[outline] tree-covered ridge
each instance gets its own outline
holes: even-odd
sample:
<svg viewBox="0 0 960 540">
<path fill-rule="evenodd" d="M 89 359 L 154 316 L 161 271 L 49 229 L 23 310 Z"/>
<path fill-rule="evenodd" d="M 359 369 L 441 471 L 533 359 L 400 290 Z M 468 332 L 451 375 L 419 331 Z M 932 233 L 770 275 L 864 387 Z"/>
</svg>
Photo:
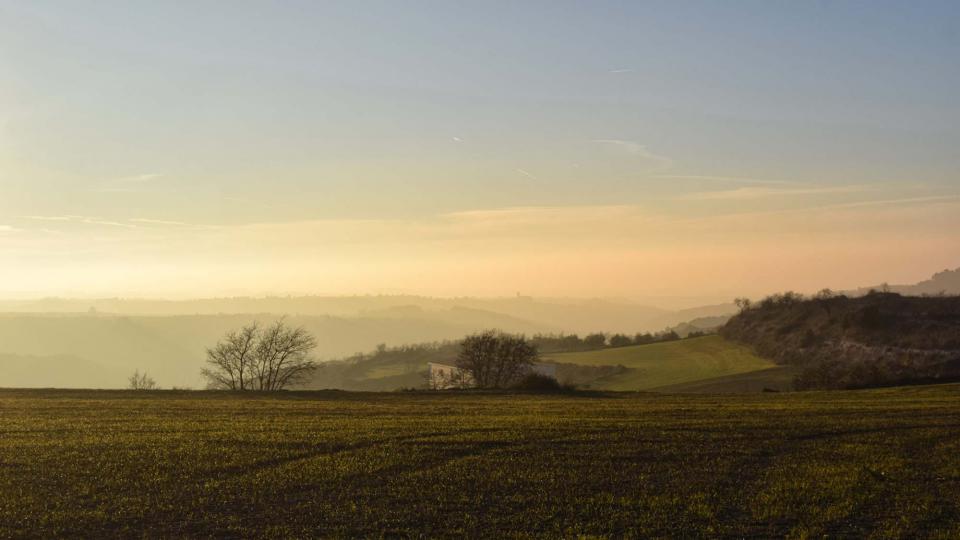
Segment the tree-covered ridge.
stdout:
<svg viewBox="0 0 960 540">
<path fill-rule="evenodd" d="M 825 291 L 809 299 L 794 293 L 774 295 L 756 303 L 739 300 L 742 310 L 721 329 L 721 334 L 729 339 L 750 345 L 760 354 L 781 364 L 802 367 L 795 384 L 799 388 L 852 388 L 960 379 L 960 298 L 947 296 L 910 297 L 888 292 L 873 292 L 861 297 L 853 298 Z"/>
</svg>

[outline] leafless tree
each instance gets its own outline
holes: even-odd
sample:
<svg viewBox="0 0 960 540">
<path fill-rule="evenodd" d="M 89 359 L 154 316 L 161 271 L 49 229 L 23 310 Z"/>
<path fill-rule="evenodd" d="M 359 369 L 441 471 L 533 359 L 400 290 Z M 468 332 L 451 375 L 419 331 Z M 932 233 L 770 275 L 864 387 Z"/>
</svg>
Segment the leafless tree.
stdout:
<svg viewBox="0 0 960 540">
<path fill-rule="evenodd" d="M 463 340 L 456 366 L 471 374 L 475 385 L 481 388 L 503 388 L 512 384 L 528 372 L 539 356 L 536 348 L 523 337 L 495 331 L 487 331 L 469 336 Z"/>
<path fill-rule="evenodd" d="M 138 369 L 135 373 L 128 378 L 128 388 L 134 390 L 153 390 L 157 389 L 157 383 L 153 378 L 149 376 L 147 372 L 141 374 Z"/>
<path fill-rule="evenodd" d="M 210 367 L 203 369 L 202 374 L 208 381 L 210 388 L 241 390 L 251 389 L 250 381 L 253 370 L 253 353 L 256 348 L 260 330 L 258 324 L 254 322 L 238 331 L 231 331 L 219 342 L 212 348 L 207 349 L 207 363 Z"/>
<path fill-rule="evenodd" d="M 316 339 L 301 327 L 289 328 L 282 319 L 268 327 L 262 328 L 255 322 L 238 331 L 230 332 L 215 346 L 207 351 L 207 368 L 201 372 L 207 379 L 211 388 L 238 390 L 259 390 L 270 391 L 281 390 L 302 380 L 316 369 L 316 364 L 308 355 L 316 346 Z"/>
<path fill-rule="evenodd" d="M 257 389 L 262 390 L 280 390 L 293 383 L 299 382 L 317 368 L 316 364 L 309 358 L 309 354 L 317 345 L 315 338 L 302 327 L 292 328 L 287 327 L 282 319 L 263 330 L 253 356 L 253 372 Z"/>
</svg>

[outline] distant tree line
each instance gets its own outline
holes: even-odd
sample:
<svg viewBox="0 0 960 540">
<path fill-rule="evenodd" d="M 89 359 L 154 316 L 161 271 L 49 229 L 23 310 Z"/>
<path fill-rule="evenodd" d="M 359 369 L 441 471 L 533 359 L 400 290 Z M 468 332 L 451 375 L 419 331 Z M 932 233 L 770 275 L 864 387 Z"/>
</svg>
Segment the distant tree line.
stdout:
<svg viewBox="0 0 960 540">
<path fill-rule="evenodd" d="M 673 329 L 668 329 L 661 332 L 653 333 L 637 333 L 632 336 L 620 333 L 609 334 L 595 333 L 588 334 L 582 338 L 577 334 L 538 334 L 532 337 L 530 341 L 543 353 L 576 352 L 641 345 L 678 340 L 682 338 Z M 705 334 L 702 332 L 693 332 L 687 337 L 698 337 Z"/>
<path fill-rule="evenodd" d="M 655 333 L 638 333 L 632 336 L 620 333 L 607 334 L 603 333 L 591 333 L 581 338 L 578 334 L 537 334 L 527 339 L 529 343 L 537 348 L 540 353 L 548 354 L 566 352 L 578 352 L 636 345 L 641 345 L 683 339 L 674 331 L 669 329 Z M 356 354 L 338 361 L 344 364 L 344 368 L 368 361 L 389 361 L 393 363 L 404 363 L 411 362 L 422 363 L 425 358 L 429 361 L 444 362 L 453 362 L 457 355 L 462 341 L 445 340 L 434 342 L 393 346 L 379 343 L 373 352 Z M 707 333 L 695 331 L 690 333 L 687 337 L 700 337 Z"/>
</svg>

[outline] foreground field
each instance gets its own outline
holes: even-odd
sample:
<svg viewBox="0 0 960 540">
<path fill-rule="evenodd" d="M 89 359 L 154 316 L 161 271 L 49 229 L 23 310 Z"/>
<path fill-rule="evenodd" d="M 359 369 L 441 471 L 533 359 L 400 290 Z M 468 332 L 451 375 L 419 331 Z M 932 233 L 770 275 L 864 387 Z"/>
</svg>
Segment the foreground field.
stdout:
<svg viewBox="0 0 960 540">
<path fill-rule="evenodd" d="M 729 341 L 717 335 L 654 344 L 604 349 L 593 351 L 546 355 L 543 361 L 592 366 L 625 366 L 628 371 L 590 383 L 592 389 L 627 391 L 647 390 L 769 369 L 777 366 L 772 362 L 757 356 L 748 348 Z"/>
<path fill-rule="evenodd" d="M 773 394 L 745 396 L 692 396 L 624 394 L 555 397 L 461 393 L 355 394 L 336 392 L 244 397 L 213 393 L 166 392 L 0 391 L 0 536 L 369 536 L 378 535 L 565 536 L 885 536 L 957 538 L 960 526 L 960 385 L 854 392 Z"/>
</svg>

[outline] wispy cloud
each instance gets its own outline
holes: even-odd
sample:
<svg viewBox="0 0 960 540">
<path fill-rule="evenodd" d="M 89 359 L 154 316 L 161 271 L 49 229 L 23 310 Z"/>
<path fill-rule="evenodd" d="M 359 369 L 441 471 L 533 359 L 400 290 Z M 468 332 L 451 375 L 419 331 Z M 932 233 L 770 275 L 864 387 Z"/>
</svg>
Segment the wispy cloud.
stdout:
<svg viewBox="0 0 960 540">
<path fill-rule="evenodd" d="M 101 182 L 99 186 L 91 188 L 94 191 L 106 193 L 136 193 L 142 191 L 144 187 L 164 177 L 164 174 L 154 173 L 144 173 L 141 174 L 107 180 Z"/>
<path fill-rule="evenodd" d="M 837 217 L 847 215 L 847 211 L 853 212 L 864 209 L 877 208 L 906 210 L 911 208 L 922 207 L 935 208 L 940 206 L 960 203 L 960 195 L 939 195 L 935 196 L 911 197 L 866 200 L 858 201 L 808 205 L 794 208 L 753 210 L 691 217 L 672 218 L 671 223 L 716 223 L 720 221 L 733 219 L 746 220 L 750 223 L 755 223 L 758 218 L 784 218 L 790 216 L 797 216 L 816 215 Z M 921 212 L 928 213 L 927 209 Z"/>
<path fill-rule="evenodd" d="M 512 219 L 552 219 L 557 217 L 572 216 L 579 218 L 588 217 L 592 218 L 599 217 L 622 216 L 626 214 L 633 214 L 639 212 L 639 207 L 632 205 L 586 205 L 582 206 L 523 206 L 470 210 L 445 213 L 437 216 L 443 220 L 464 221 L 502 221 Z"/>
<path fill-rule="evenodd" d="M 124 223 L 116 221 L 106 220 L 95 217 L 72 215 L 61 215 L 57 216 L 25 216 L 27 219 L 39 221 L 56 222 L 64 222 L 75 223 L 123 228 L 136 228 L 136 226 L 129 223 Z"/>
<path fill-rule="evenodd" d="M 835 204 L 824 208 L 855 208 L 877 206 L 894 206 L 901 205 L 905 206 L 919 204 L 960 201 L 960 195 L 943 195 L 939 196 L 911 197 L 905 198 L 887 199 L 863 201 Z"/>
<path fill-rule="evenodd" d="M 28 219 L 40 221 L 71 221 L 84 218 L 81 216 L 63 215 L 61 216 L 24 216 Z"/>
<path fill-rule="evenodd" d="M 608 73 L 615 74 L 625 73 L 629 73 L 634 72 L 634 69 L 628 68 L 621 68 L 617 69 L 613 69 L 608 71 Z"/>
<path fill-rule="evenodd" d="M 722 183 L 748 184 L 769 185 L 804 185 L 804 183 L 794 181 L 770 179 L 762 179 L 738 177 L 707 175 L 687 175 L 662 174 L 654 176 L 657 178 L 679 180 L 683 180 L 706 181 Z"/>
<path fill-rule="evenodd" d="M 20 232 L 20 229 L 7 225 L 0 225 L 0 234 L 16 232 Z"/>
<path fill-rule="evenodd" d="M 762 187 L 755 186 L 724 190 L 695 192 L 682 195 L 676 198 L 680 200 L 737 200 L 737 201 L 762 199 L 774 197 L 815 195 L 836 194 L 859 193 L 870 190 L 870 186 L 858 185 L 848 185 L 844 186 L 819 186 L 788 188 Z"/>
<path fill-rule="evenodd" d="M 116 181 L 122 183 L 144 183 L 152 181 L 163 177 L 163 175 L 158 173 L 144 173 L 146 174 L 141 174 L 117 179 Z"/>
<path fill-rule="evenodd" d="M 673 162 L 671 158 L 651 152 L 647 147 L 634 141 L 618 139 L 593 139 L 593 143 L 615 147 L 620 149 L 629 155 L 652 161 L 658 164 L 658 167 L 665 168 L 672 166 Z"/>
<path fill-rule="evenodd" d="M 173 226 L 183 227 L 184 226 L 190 226 L 190 224 L 184 222 L 167 220 L 163 220 L 143 218 L 135 218 L 129 220 L 130 222 L 143 224 L 150 225 Z"/>
</svg>

